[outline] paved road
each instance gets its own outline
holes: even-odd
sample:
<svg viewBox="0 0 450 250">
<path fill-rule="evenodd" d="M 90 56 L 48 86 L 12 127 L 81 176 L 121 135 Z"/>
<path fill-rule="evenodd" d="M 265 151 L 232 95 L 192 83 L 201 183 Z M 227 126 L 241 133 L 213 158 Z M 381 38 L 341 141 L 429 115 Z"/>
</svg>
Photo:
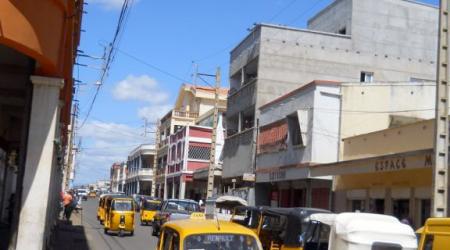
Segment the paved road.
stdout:
<svg viewBox="0 0 450 250">
<path fill-rule="evenodd" d="M 151 235 L 151 226 L 141 226 L 138 214 L 136 216 L 135 223 L 136 221 L 134 236 L 129 236 L 127 235 L 120 237 L 115 234 L 105 235 L 103 231 L 103 227 L 96 218 L 96 211 L 98 203 L 98 199 L 90 199 L 87 201 L 83 202 L 83 206 L 82 223 L 84 227 L 84 231 L 89 249 L 94 250 L 101 250 L 105 249 L 118 250 L 123 250 L 127 249 L 132 250 L 139 250 L 141 249 L 152 250 L 156 249 L 157 238 Z"/>
</svg>

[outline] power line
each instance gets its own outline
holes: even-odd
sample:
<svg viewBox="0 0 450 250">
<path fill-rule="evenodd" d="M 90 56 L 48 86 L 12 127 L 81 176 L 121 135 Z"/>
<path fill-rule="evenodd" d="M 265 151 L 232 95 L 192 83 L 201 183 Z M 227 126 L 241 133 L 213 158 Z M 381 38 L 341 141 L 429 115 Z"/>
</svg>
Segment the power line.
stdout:
<svg viewBox="0 0 450 250">
<path fill-rule="evenodd" d="M 159 71 L 159 72 L 171 77 L 182 82 L 190 82 L 178 76 L 165 70 L 160 68 L 133 55 L 118 48 L 116 48 L 118 52 L 119 52 L 128 57 L 138 62 L 155 70 Z"/>
<path fill-rule="evenodd" d="M 124 29 L 124 25 L 127 19 L 129 12 L 129 10 L 133 0 L 124 0 L 116 28 L 112 41 L 105 49 L 103 58 L 105 58 L 104 65 L 102 69 L 101 76 L 94 95 L 92 100 L 90 104 L 86 115 L 79 128 L 82 128 L 85 124 L 92 110 L 99 93 L 101 87 L 105 80 L 107 76 L 112 63 L 114 60 L 120 39 Z"/>
<path fill-rule="evenodd" d="M 288 8 L 296 2 L 298 0 L 293 0 L 290 2 L 282 8 L 270 18 L 269 17 L 268 22 L 272 22 L 275 19 Z"/>
</svg>

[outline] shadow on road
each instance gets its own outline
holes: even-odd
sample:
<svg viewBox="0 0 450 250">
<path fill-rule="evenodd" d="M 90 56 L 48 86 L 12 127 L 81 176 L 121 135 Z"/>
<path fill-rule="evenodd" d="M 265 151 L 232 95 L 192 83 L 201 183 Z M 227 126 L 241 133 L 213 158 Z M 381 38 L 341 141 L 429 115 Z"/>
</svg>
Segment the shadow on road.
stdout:
<svg viewBox="0 0 450 250">
<path fill-rule="evenodd" d="M 84 227 L 81 225 L 74 225 L 69 221 L 59 220 L 56 227 L 53 233 L 53 237 L 50 249 L 54 249 L 56 250 L 60 249 L 75 250 L 88 250 L 90 249 L 86 235 Z"/>
</svg>

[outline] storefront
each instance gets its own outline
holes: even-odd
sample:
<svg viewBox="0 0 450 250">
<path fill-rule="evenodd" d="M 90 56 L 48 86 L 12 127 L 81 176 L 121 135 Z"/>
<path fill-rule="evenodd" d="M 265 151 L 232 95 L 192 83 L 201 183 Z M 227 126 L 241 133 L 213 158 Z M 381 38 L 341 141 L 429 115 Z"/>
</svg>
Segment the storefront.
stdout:
<svg viewBox="0 0 450 250">
<path fill-rule="evenodd" d="M 408 219 L 417 229 L 430 215 L 430 205 L 433 158 L 432 149 L 426 149 L 366 158 L 319 165 L 311 167 L 311 176 L 335 175 L 333 186 L 334 194 L 333 210 L 337 212 L 352 211 L 370 212 L 384 214 L 390 214 L 400 219 Z"/>
<path fill-rule="evenodd" d="M 270 169 L 259 169 L 256 173 L 256 197 L 257 205 L 265 205 L 275 207 L 310 207 L 328 209 L 330 208 L 330 200 L 331 182 L 330 178 L 309 178 L 309 165 L 299 164 L 299 165 Z"/>
</svg>

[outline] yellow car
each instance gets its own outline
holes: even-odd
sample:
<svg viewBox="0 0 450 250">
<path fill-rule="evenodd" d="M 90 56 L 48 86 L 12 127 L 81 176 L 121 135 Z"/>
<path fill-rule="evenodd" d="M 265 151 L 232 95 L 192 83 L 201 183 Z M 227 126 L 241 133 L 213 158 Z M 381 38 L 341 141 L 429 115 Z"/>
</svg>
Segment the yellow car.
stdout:
<svg viewBox="0 0 450 250">
<path fill-rule="evenodd" d="M 185 220 L 181 220 L 169 221 L 162 226 L 157 248 L 159 250 L 198 249 L 229 249 L 252 250 L 263 250 L 262 246 L 255 233 L 251 230 L 245 227 L 232 222 L 216 220 L 214 219 L 187 219 Z"/>
<path fill-rule="evenodd" d="M 152 222 L 157 211 L 160 210 L 161 201 L 157 200 L 144 200 L 141 207 L 140 213 L 140 217 L 141 225 L 148 225 L 149 221 L 150 223 Z"/>
<path fill-rule="evenodd" d="M 418 250 L 448 250 L 450 245 L 450 218 L 428 218 L 424 226 L 416 231 L 420 236 L 419 245 Z"/>
<path fill-rule="evenodd" d="M 102 225 L 104 218 L 104 211 L 105 213 L 104 207 L 106 196 L 102 196 L 99 198 L 99 202 L 97 210 L 97 220 L 99 220 Z"/>
<path fill-rule="evenodd" d="M 108 198 L 107 201 L 108 205 L 105 209 L 104 232 L 106 235 L 110 231 L 114 231 L 118 232 L 119 236 L 123 236 L 123 232 L 129 232 L 133 236 L 135 227 L 134 225 L 135 209 L 135 204 L 133 198 L 112 198 L 110 203 Z"/>
</svg>

